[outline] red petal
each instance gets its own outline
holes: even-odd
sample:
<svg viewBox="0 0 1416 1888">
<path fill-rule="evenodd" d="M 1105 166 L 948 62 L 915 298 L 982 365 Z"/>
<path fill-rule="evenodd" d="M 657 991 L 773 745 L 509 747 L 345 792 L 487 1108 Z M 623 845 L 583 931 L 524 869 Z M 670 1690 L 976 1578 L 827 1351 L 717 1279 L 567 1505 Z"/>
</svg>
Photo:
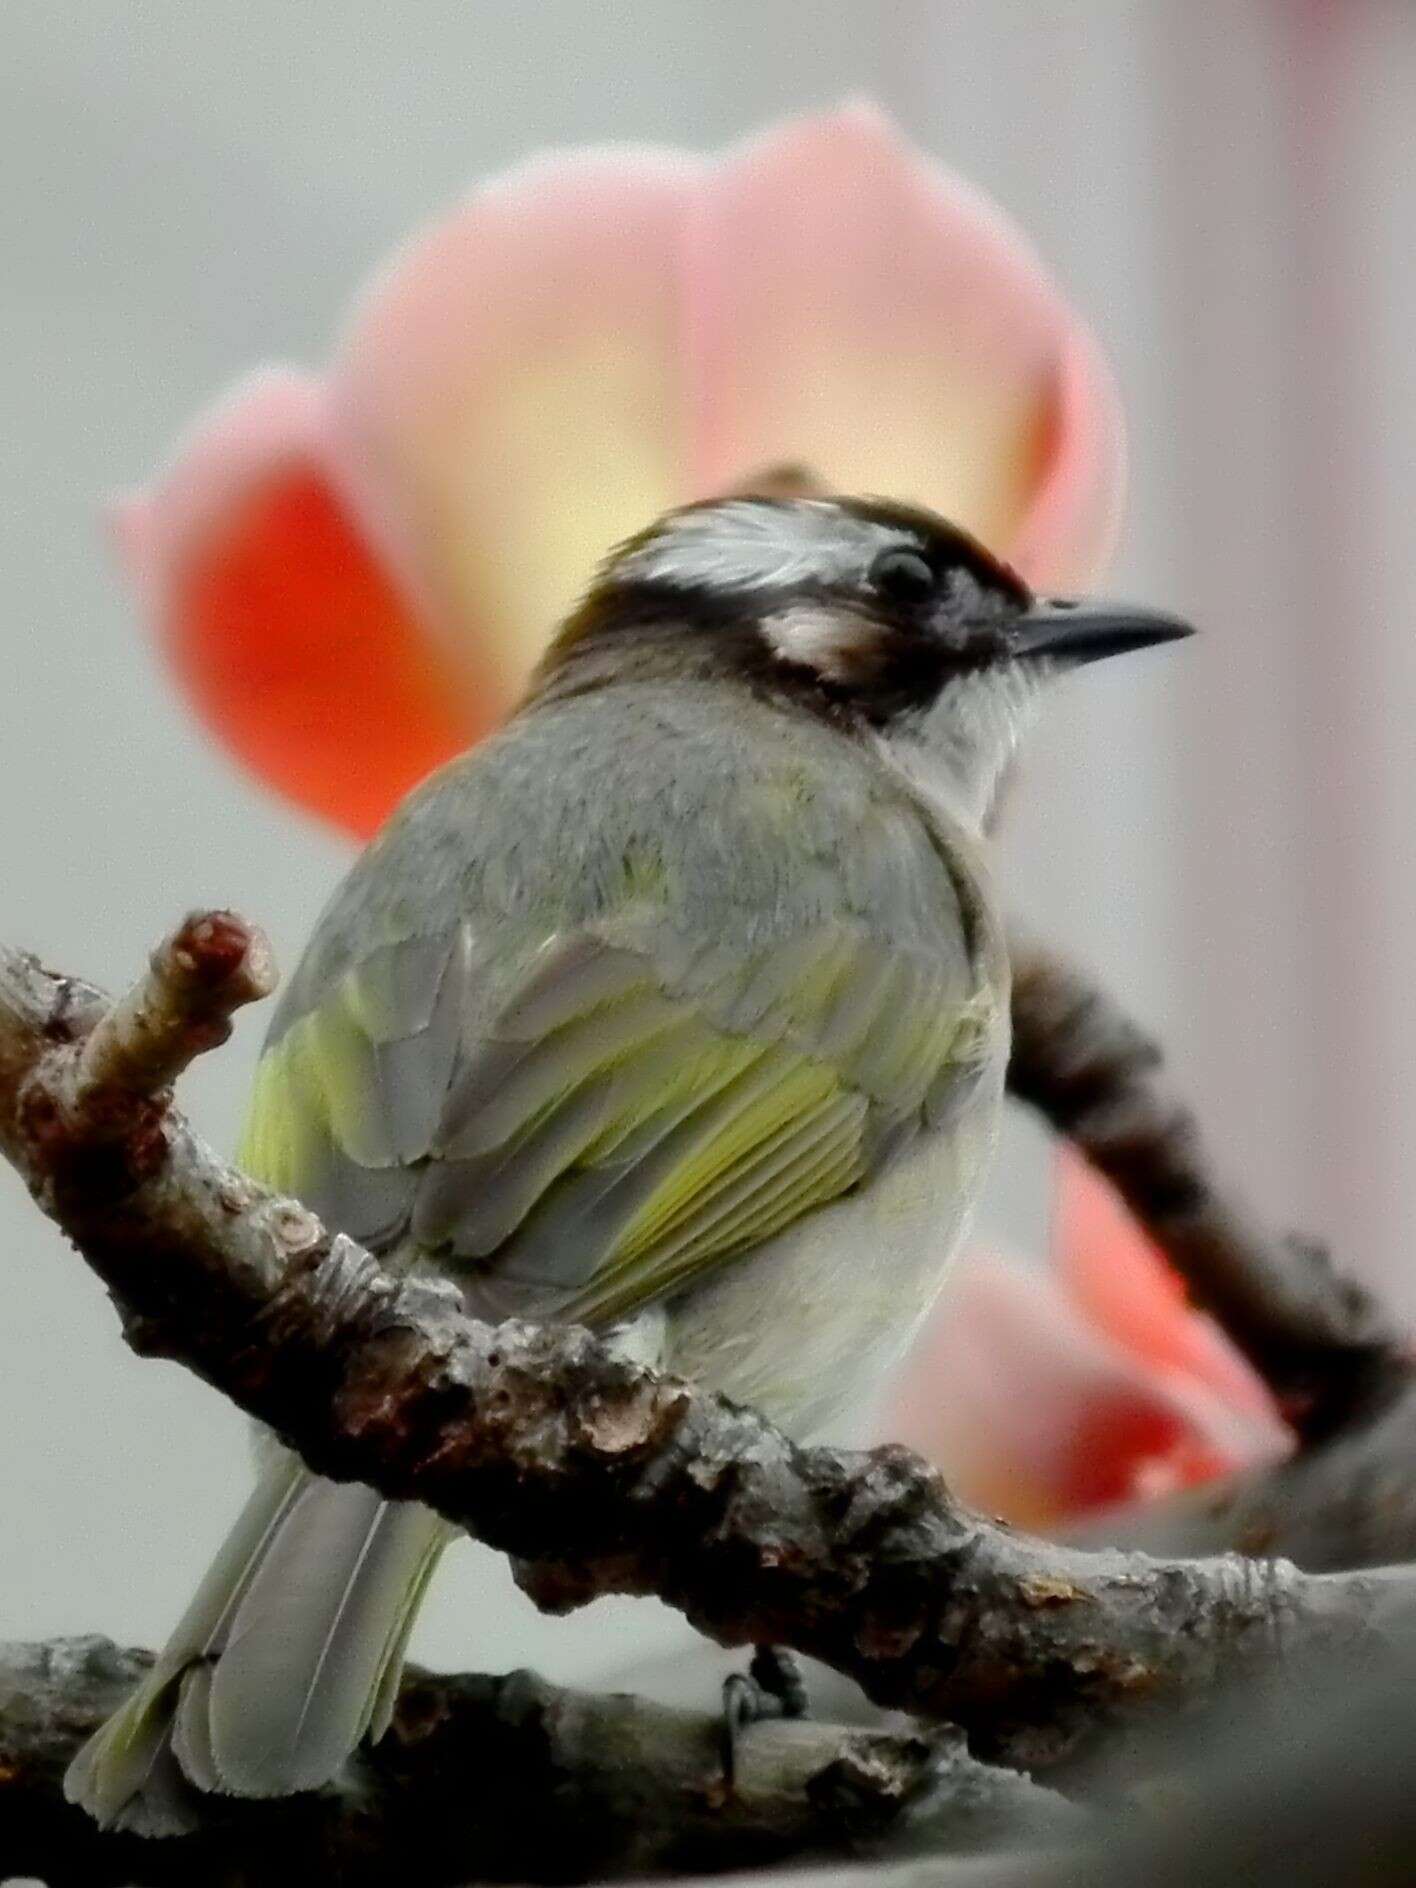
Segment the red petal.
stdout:
<svg viewBox="0 0 1416 1888">
<path fill-rule="evenodd" d="M 1060 344 L 1043 428 L 1040 433 L 1032 503 L 1009 549 L 1010 562 L 1037 588 L 1063 592 L 1088 589 L 1108 562 L 1121 523 L 1126 483 L 1125 431 L 1118 393 L 1108 367 L 1091 335 L 1078 329 Z"/>
<path fill-rule="evenodd" d="M 1056 1263 L 1068 1292 L 1099 1329 L 1136 1357 L 1163 1370 L 1183 1373 L 1222 1397 L 1235 1410 L 1278 1420 L 1277 1408 L 1265 1385 L 1212 1320 L 1188 1307 L 1183 1283 L 1129 1214 L 1114 1190 L 1073 1150 L 1064 1148 L 1057 1155 Z"/>
<path fill-rule="evenodd" d="M 309 810 L 362 838 L 374 830 L 410 787 L 482 732 L 468 712 L 466 678 L 452 674 L 355 520 L 324 460 L 316 396 L 294 378 L 269 376 L 245 389 L 198 432 L 153 496 L 127 505 L 116 520 L 126 560 L 156 619 L 174 669 L 204 721 L 254 774 Z"/>
<path fill-rule="evenodd" d="M 1290 1439 L 1271 1413 L 1238 1412 L 1212 1389 L 1188 1375 L 1158 1367 L 1114 1343 L 1069 1300 L 1054 1273 L 977 1255 L 963 1261 L 903 1373 L 893 1412 L 899 1433 L 937 1462 L 963 1499 L 1036 1528 L 1087 1509 L 1160 1492 L 1284 1454 Z"/>
</svg>

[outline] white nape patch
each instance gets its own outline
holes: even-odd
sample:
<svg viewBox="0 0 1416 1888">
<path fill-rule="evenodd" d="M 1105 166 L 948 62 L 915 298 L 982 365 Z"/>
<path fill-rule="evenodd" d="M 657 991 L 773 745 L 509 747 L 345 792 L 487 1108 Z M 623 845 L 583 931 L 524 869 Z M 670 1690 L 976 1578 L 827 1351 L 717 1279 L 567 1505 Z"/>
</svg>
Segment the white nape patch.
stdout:
<svg viewBox="0 0 1416 1888">
<path fill-rule="evenodd" d="M 978 832 L 989 814 L 1004 771 L 1039 710 L 1042 689 L 1052 672 L 1052 663 L 1032 659 L 1022 663 L 1011 662 L 966 673 L 948 684 L 931 706 L 897 721 L 879 740 L 889 759 L 925 797 L 940 801 L 953 816 Z"/>
<path fill-rule="evenodd" d="M 631 581 L 653 581 L 708 588 L 787 586 L 810 580 L 830 582 L 864 569 L 881 550 L 894 545 L 919 549 L 918 539 L 904 529 L 859 518 L 828 501 L 804 500 L 778 505 L 743 499 L 685 512 L 670 519 L 651 539 L 622 559 L 616 574 Z"/>
<path fill-rule="evenodd" d="M 828 606 L 822 603 L 798 602 L 762 618 L 761 632 L 779 659 L 808 667 L 824 679 L 843 682 L 849 680 L 856 666 L 853 659 L 879 635 L 878 627 L 847 609 Z"/>
</svg>

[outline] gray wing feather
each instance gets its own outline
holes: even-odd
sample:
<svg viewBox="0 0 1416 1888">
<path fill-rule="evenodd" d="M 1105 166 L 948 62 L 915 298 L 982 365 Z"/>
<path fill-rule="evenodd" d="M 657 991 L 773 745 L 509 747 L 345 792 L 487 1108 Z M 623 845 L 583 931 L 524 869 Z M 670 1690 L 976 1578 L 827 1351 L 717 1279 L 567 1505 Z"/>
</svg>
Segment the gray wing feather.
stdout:
<svg viewBox="0 0 1416 1888">
<path fill-rule="evenodd" d="M 210 1708 L 213 1667 L 208 1661 L 188 1667 L 180 1679 L 179 1700 L 172 1727 L 172 1750 L 186 1778 L 200 1790 L 210 1794 L 223 1792 L 225 1784 L 217 1766 L 211 1735 Z"/>
<path fill-rule="evenodd" d="M 446 929 L 429 936 L 403 937 L 373 950 L 359 959 L 355 1007 L 371 1041 L 382 1045 L 418 1035 L 429 1026 L 450 969 L 456 937 Z"/>
<path fill-rule="evenodd" d="M 210 1760 L 227 1787 L 247 1796 L 285 1794 L 322 1785 L 338 1770 L 368 1724 L 390 1647 L 398 1640 L 412 1585 L 421 1579 L 426 1556 L 447 1537 L 446 1525 L 430 1511 L 410 1503 L 391 1503 L 367 1487 L 311 1479 L 267 1551 L 237 1610 L 212 1681 L 209 1705 Z"/>
<path fill-rule="evenodd" d="M 858 1098 L 859 1173 L 898 1153 L 913 1133 L 948 1107 L 960 1020 L 997 979 L 996 950 L 958 857 L 887 772 L 828 733 L 785 732 L 771 716 L 745 738 L 752 704 L 699 702 L 675 692 L 539 711 L 428 785 L 345 883 L 302 966 L 280 1030 L 310 1030 L 312 1051 L 352 1077 L 325 1105 L 326 1137 L 310 1129 L 312 1181 L 295 1189 L 357 1235 L 423 1252 L 464 1280 L 477 1303 L 491 1278 L 525 1284 L 527 1311 L 569 1313 L 602 1269 L 642 1257 L 707 1253 L 713 1228 L 749 1224 L 754 1182 L 777 1160 L 799 1179 L 835 1159 L 825 1105 L 831 1085 Z M 807 1064 L 830 1079 L 795 1088 L 798 1144 L 765 1098 Z M 410 912 L 450 914 L 441 936 L 407 937 Z M 342 1034 L 352 1018 L 363 1044 L 350 1050 Z"/>
<path fill-rule="evenodd" d="M 290 1510 L 309 1475 L 294 1458 L 283 1453 L 267 1467 L 150 1674 L 125 1703 L 85 1745 L 65 1776 L 65 1796 L 83 1806 L 102 1825 L 165 1832 L 192 1826 L 192 1816 L 175 1773 L 171 1745 L 174 1691 L 180 1676 L 217 1650 L 266 1550 Z"/>
<path fill-rule="evenodd" d="M 419 946 L 425 965 L 442 957 L 429 1006 L 401 1014 L 400 1021 L 410 1025 L 397 1036 L 382 1038 L 377 1045 L 378 1079 L 388 1125 L 390 1156 L 403 1165 L 427 1156 L 442 1115 L 458 1055 L 474 962 L 468 927 L 458 926 L 451 935 L 435 941 L 431 952 L 425 944 Z"/>
</svg>

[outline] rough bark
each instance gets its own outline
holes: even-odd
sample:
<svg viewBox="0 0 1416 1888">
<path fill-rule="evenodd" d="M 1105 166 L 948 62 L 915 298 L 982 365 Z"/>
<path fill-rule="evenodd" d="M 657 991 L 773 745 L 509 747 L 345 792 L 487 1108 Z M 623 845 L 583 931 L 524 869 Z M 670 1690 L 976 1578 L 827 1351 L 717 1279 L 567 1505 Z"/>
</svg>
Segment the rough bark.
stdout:
<svg viewBox="0 0 1416 1888">
<path fill-rule="evenodd" d="M 1409 1881 L 1416 1815 L 1409 1779 L 1416 1754 L 1411 1646 L 1375 1675 L 1319 1665 L 1286 1670 L 1257 1691 L 1221 1692 L 1188 1732 L 1166 1732 L 1144 1757 L 1163 1788 L 1138 1792 L 1101 1771 L 1108 1808 L 1085 1816 L 1023 1778 L 972 1763 L 951 1732 L 871 1732 L 805 1724 L 756 1726 L 746 1737 L 735 1792 L 723 1791 L 713 1720 L 620 1697 L 592 1698 L 517 1673 L 501 1679 L 408 1676 L 389 1740 L 361 1760 L 337 1794 L 278 1803 L 218 1803 L 200 1835 L 164 1843 L 101 1835 L 62 1799 L 58 1780 L 77 1743 L 143 1671 L 150 1656 L 92 1638 L 0 1647 L 0 1878 L 34 1873 L 57 1888 L 201 1882 L 211 1888 L 304 1888 L 312 1879 L 361 1886 L 410 1879 L 431 1887 L 471 1880 L 555 1881 L 754 1868 L 797 1888 L 1163 1888 L 1325 1888 L 1336 1882 L 1394 1888 Z"/>
<path fill-rule="evenodd" d="M 1151 1786 L 1122 1791 L 1065 1848 L 1049 1844 L 1009 1853 L 793 1872 L 773 1879 L 792 1888 L 978 1888 L 1246 1888 L 1409 1888 L 1416 1851 L 1416 1798 L 1410 1783 L 1416 1765 L 1415 1648 L 1411 1646 L 1378 1673 L 1356 1673 L 1343 1664 L 1291 1667 L 1266 1685 L 1219 1692 L 1203 1721 L 1161 1739 L 1146 1757 Z"/>
<path fill-rule="evenodd" d="M 61 1796 L 62 1773 L 84 1737 L 106 1717 L 146 1669 L 152 1655 L 88 1638 L 0 1647 L 0 1880 L 32 1873 L 55 1885 L 218 1883 L 223 1888 L 306 1888 L 311 1881 L 381 1884 L 415 1875 L 422 1888 L 466 1880 L 559 1881 L 774 1865 L 795 1858 L 858 1858 L 1056 1842 L 1085 1826 L 1080 1811 L 1016 1773 L 979 1764 L 948 1729 L 862 1730 L 803 1722 L 754 1725 L 743 1737 L 732 1789 L 724 1785 L 715 1719 L 622 1696 L 599 1697 L 554 1687 L 525 1672 L 497 1678 L 409 1673 L 387 1738 L 357 1761 L 337 1793 L 272 1802 L 215 1801 L 200 1833 L 162 1842 L 103 1834 Z"/>
<path fill-rule="evenodd" d="M 86 1042 L 106 1011 L 94 992 L 13 953 L 0 953 L 0 1146 L 113 1293 L 130 1343 L 186 1363 L 295 1446 L 318 1471 L 423 1501 L 523 1563 L 522 1584 L 547 1609 L 566 1609 L 607 1591 L 657 1593 L 723 1644 L 769 1641 L 796 1647 L 856 1679 L 873 1700 L 966 1726 L 979 1754 L 1039 1764 L 1078 1755 L 1104 1726 L 1196 1703 L 1222 1674 L 1263 1670 L 1293 1651 L 1331 1645 L 1380 1658 L 1416 1605 L 1416 1572 L 1316 1576 L 1236 1557 L 1170 1562 L 1047 1546 L 962 1509 L 927 1465 L 895 1447 L 858 1454 L 795 1447 L 752 1412 L 620 1360 L 580 1329 L 477 1325 L 445 1283 L 391 1279 L 366 1252 L 225 1165 L 198 1141 L 164 1095 L 129 1094 L 130 1132 L 110 1109 L 99 1140 L 71 1101 Z M 208 1014 L 216 976 L 201 986 Z"/>
<path fill-rule="evenodd" d="M 60 1796 L 59 1778 L 77 1744 L 143 1670 L 149 1657 L 94 1638 L 0 1647 L 0 1880 L 32 1872 L 56 1888 L 203 1882 L 213 1888 L 305 1888 L 309 1880 L 339 1880 L 356 1888 L 392 1880 L 605 1880 L 691 1868 L 700 1879 L 726 1869 L 768 1869 L 787 1888 L 1128 1888 L 1134 1881 L 1185 1888 L 1326 1888 L 1332 1881 L 1392 1888 L 1409 1880 L 1416 1821 L 1409 1776 L 1416 1758 L 1410 1643 L 1374 1676 L 1322 1665 L 1282 1673 L 1256 1691 L 1222 1693 L 1195 1727 L 1163 1734 L 1143 1759 L 1162 1790 L 1128 1790 L 1126 1775 L 1099 1778 L 1109 1809 L 1084 1815 L 1023 1778 L 969 1761 L 955 1734 L 768 1724 L 748 1732 L 734 1793 L 722 1790 L 714 1720 L 621 1697 L 586 1697 L 517 1672 L 505 1678 L 408 1677 L 388 1742 L 361 1760 L 338 1793 L 283 1803 L 215 1803 L 201 1835 L 162 1843 L 102 1835 Z"/>
</svg>

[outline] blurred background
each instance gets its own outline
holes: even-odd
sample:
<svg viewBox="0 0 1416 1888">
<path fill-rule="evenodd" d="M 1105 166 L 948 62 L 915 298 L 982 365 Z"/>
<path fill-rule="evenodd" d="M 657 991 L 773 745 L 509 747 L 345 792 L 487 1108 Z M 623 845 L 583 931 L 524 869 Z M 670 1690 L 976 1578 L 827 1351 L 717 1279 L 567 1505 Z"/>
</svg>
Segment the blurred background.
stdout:
<svg viewBox="0 0 1416 1888">
<path fill-rule="evenodd" d="M 127 980 L 158 933 L 190 904 L 231 904 L 266 923 L 289 967 L 350 850 L 260 788 L 204 737 L 150 650 L 99 524 L 104 499 L 151 472 L 195 410 L 252 364 L 275 357 L 319 367 L 355 287 L 398 239 L 475 179 L 541 144 L 634 137 L 711 148 L 787 111 L 872 94 L 916 141 L 986 189 L 1019 221 L 1099 335 L 1120 379 L 1133 442 L 1129 518 L 1112 588 L 1188 612 L 1206 633 L 1178 659 L 1096 673 L 1059 700 L 1031 751 L 1002 849 L 1009 902 L 1154 1022 L 1230 1166 L 1272 1216 L 1333 1239 L 1340 1255 L 1416 1316 L 1416 1009 L 1409 994 L 1416 893 L 1408 823 L 1416 800 L 1416 536 L 1410 521 L 1416 482 L 1416 13 L 1407 0 L 721 0 L 708 3 L 437 0 L 400 10 L 364 1 L 86 0 L 82 8 L 6 7 L 0 90 L 0 560 L 6 605 L 0 618 L 0 935 L 111 985 Z M 95 1630 L 146 1643 L 165 1637 L 245 1489 L 244 1420 L 175 1367 L 131 1359 L 96 1281 L 60 1246 L 6 1170 L 0 1180 L 0 1635 Z M 440 1577 L 414 1649 L 434 1662 L 583 1674 L 676 1628 L 639 1602 L 598 1607 L 591 1622 L 539 1622 L 485 1556 L 468 1549 Z M 1021 1125 L 1010 1132 L 978 1242 L 1042 1256 L 1046 1237 L 1045 1150 Z M 256 1015 L 186 1082 L 184 1102 L 217 1145 L 231 1146 L 264 1021 Z"/>
</svg>

